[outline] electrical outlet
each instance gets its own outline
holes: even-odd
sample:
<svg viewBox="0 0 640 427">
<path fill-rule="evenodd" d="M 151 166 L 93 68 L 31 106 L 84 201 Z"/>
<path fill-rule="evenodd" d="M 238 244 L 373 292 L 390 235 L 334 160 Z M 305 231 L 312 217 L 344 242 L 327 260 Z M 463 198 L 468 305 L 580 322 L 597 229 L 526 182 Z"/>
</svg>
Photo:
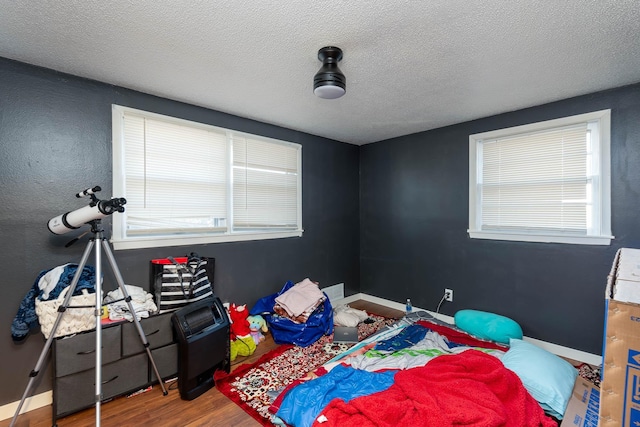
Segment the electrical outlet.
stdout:
<svg viewBox="0 0 640 427">
<path fill-rule="evenodd" d="M 453 302 L 453 291 L 454 290 L 445 288 L 444 293 L 445 301 L 452 302 Z"/>
</svg>

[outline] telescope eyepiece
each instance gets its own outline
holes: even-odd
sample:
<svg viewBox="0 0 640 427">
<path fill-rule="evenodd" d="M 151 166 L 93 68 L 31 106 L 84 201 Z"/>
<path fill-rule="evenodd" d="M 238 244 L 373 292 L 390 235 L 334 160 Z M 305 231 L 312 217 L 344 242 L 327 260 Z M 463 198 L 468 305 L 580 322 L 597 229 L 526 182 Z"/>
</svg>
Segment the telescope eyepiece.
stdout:
<svg viewBox="0 0 640 427">
<path fill-rule="evenodd" d="M 97 192 L 101 191 L 101 187 L 100 186 L 96 186 L 92 188 L 88 188 L 76 194 L 76 197 L 79 198 L 85 197 L 91 195 L 92 195 Z"/>
<path fill-rule="evenodd" d="M 105 215 L 109 215 L 115 212 L 124 212 L 124 206 L 126 203 L 126 199 L 122 198 L 112 198 L 111 200 L 105 201 L 99 201 L 97 206 L 100 211 Z"/>
</svg>

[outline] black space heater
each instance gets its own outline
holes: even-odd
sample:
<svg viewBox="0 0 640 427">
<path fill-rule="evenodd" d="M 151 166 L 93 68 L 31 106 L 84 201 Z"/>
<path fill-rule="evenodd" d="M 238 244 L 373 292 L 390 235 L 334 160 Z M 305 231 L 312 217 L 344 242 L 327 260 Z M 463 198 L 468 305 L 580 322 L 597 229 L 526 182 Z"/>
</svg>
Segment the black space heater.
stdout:
<svg viewBox="0 0 640 427">
<path fill-rule="evenodd" d="M 216 369 L 223 369 L 228 373 L 230 369 L 230 323 L 224 307 L 218 297 L 214 296 L 190 304 L 174 312 L 172 316 L 172 321 L 178 341 L 178 386 L 181 399 L 190 400 L 194 399 L 214 386 L 213 374 Z"/>
</svg>

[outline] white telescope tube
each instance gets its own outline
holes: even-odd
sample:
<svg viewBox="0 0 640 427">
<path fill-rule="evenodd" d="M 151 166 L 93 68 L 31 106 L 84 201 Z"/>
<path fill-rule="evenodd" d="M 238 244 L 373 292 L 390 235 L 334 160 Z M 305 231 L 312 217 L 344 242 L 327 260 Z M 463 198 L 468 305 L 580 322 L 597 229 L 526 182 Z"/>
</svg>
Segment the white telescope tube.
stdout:
<svg viewBox="0 0 640 427">
<path fill-rule="evenodd" d="M 60 235 L 79 228 L 83 225 L 91 221 L 103 218 L 117 211 L 120 212 L 125 211 L 123 206 L 127 201 L 123 198 L 115 198 L 108 201 L 102 200 L 93 205 L 86 206 L 82 208 L 60 215 L 51 219 L 48 223 L 48 228 L 52 233 Z"/>
</svg>

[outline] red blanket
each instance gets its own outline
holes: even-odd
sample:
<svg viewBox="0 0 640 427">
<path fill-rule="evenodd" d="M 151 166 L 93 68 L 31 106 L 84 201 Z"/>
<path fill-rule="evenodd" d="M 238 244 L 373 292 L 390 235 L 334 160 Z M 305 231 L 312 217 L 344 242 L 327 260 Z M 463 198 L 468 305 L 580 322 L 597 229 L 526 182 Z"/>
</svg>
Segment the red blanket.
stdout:
<svg viewBox="0 0 640 427">
<path fill-rule="evenodd" d="M 557 427 L 557 423 L 545 415 L 541 407 L 526 390 L 517 376 L 503 365 L 499 359 L 476 350 L 468 350 L 459 354 L 439 356 L 424 366 L 403 371 L 396 374 L 394 384 L 384 391 L 354 399 L 347 403 L 340 399 L 333 399 L 321 414 L 329 420 L 321 423 L 316 418 L 313 427 L 347 426 L 366 427 L 423 426 L 430 427 L 464 426 L 485 427 Z"/>
</svg>

